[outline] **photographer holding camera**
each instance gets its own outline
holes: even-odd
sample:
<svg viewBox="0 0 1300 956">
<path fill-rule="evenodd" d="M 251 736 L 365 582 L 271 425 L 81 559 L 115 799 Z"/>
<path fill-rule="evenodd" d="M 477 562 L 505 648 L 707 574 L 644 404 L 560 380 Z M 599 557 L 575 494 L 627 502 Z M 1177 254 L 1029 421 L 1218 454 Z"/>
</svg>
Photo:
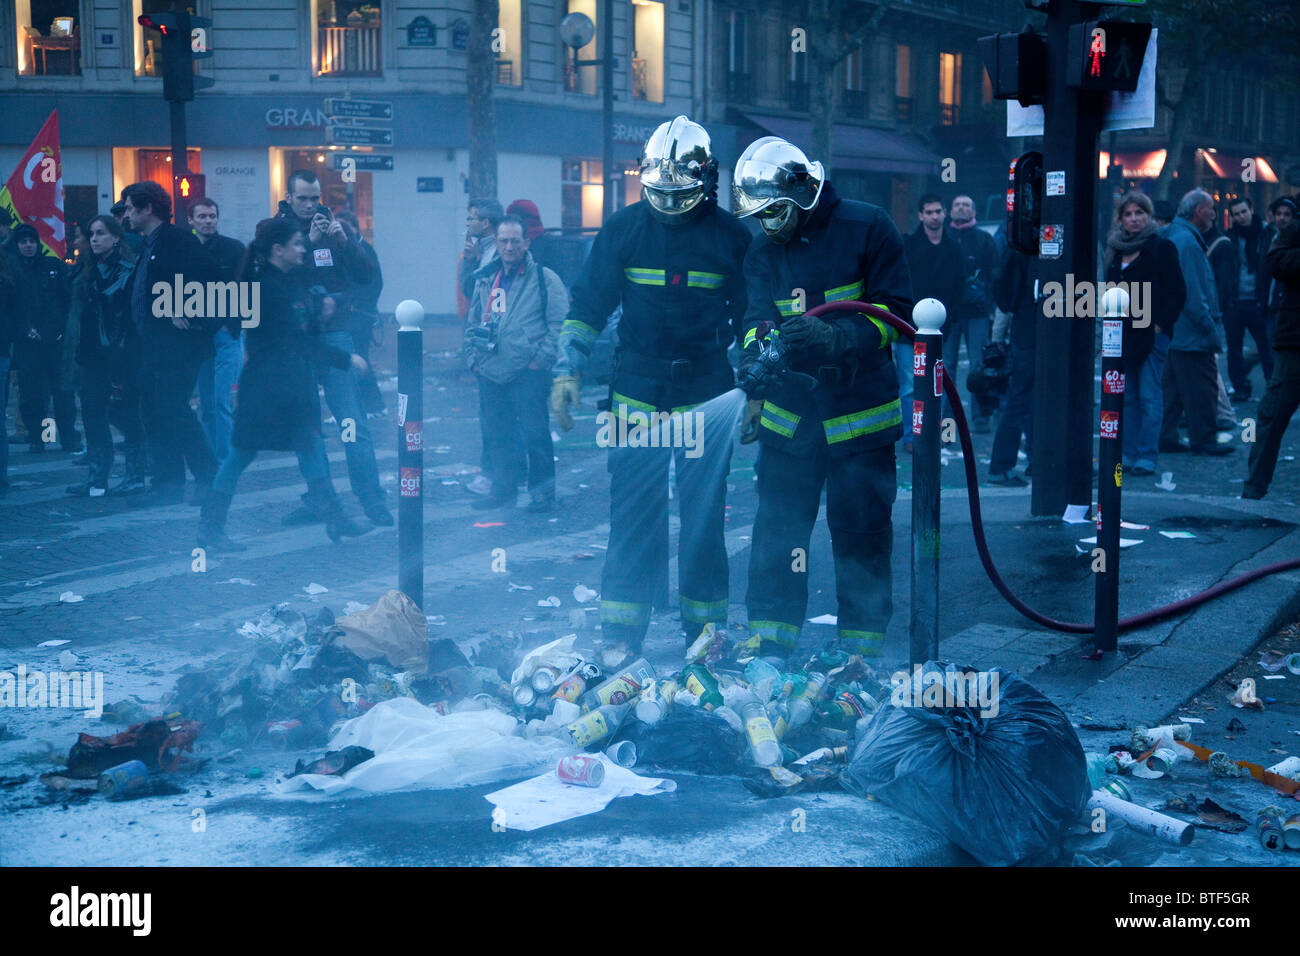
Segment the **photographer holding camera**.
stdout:
<svg viewBox="0 0 1300 956">
<path fill-rule="evenodd" d="M 479 380 L 480 422 L 491 487 L 490 495 L 471 504 L 477 510 L 513 506 L 526 452 L 530 502 L 528 512 L 551 512 L 555 498 L 555 473 L 549 414 L 552 368 L 558 356 L 559 332 L 569 308 L 567 291 L 558 275 L 533 260 L 522 219 L 506 215 L 497 226 L 495 236 L 496 255 L 474 272 L 474 283 L 465 334 L 465 361 Z"/>
<path fill-rule="evenodd" d="M 357 288 L 373 281 L 373 268 L 359 244 L 359 235 L 349 235 L 340 221 L 334 218 L 327 206 L 321 204 L 321 184 L 311 171 L 295 170 L 288 178 L 286 200 L 280 202 L 276 220 L 287 220 L 305 235 L 307 254 L 302 264 L 295 267 L 292 274 L 305 288 L 320 285 L 335 301 L 335 308 L 322 333 L 325 345 L 351 353 L 355 347 L 352 332 L 352 304 Z M 376 525 L 391 526 L 395 523 L 386 505 L 386 495 L 380 485 L 372 438 L 361 398 L 360 375 L 356 370 L 325 367 L 316 369 L 330 410 L 342 433 L 346 421 L 352 421 L 354 441 L 343 442 L 350 483 L 368 518 Z M 305 500 L 304 505 L 283 519 L 285 524 L 307 524 L 322 521 L 327 517 Z"/>
</svg>

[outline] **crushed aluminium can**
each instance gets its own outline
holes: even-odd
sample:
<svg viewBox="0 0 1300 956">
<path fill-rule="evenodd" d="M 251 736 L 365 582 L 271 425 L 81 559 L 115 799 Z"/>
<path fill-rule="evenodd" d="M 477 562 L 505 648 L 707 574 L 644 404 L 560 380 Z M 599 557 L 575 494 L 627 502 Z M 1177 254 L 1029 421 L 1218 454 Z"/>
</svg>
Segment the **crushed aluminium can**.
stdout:
<svg viewBox="0 0 1300 956">
<path fill-rule="evenodd" d="M 593 757 L 582 755 L 573 755 L 561 759 L 557 767 L 557 775 L 561 781 L 569 784 L 593 788 L 599 787 L 602 783 L 605 775 L 604 765 L 601 761 Z"/>
<path fill-rule="evenodd" d="M 1285 837 L 1281 821 L 1277 816 L 1268 812 L 1260 812 L 1257 822 L 1257 834 L 1262 847 L 1269 850 L 1281 850 L 1286 846 Z"/>
</svg>

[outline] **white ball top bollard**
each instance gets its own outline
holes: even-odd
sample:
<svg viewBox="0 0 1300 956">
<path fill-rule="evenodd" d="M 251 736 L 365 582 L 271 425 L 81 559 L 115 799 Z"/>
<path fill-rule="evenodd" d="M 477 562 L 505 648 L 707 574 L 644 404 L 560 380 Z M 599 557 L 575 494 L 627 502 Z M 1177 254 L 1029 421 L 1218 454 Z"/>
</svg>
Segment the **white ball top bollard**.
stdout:
<svg viewBox="0 0 1300 956">
<path fill-rule="evenodd" d="M 1103 318 L 1115 319 L 1127 316 L 1130 303 L 1130 297 L 1128 291 L 1120 286 L 1114 286 L 1104 291 L 1101 301 Z"/>
<path fill-rule="evenodd" d="M 919 332 L 928 333 L 937 333 L 946 321 L 946 310 L 942 302 L 934 298 L 925 298 L 915 304 L 912 313 L 913 323 Z"/>
<path fill-rule="evenodd" d="M 420 330 L 425 313 L 423 306 L 416 300 L 408 299 L 402 301 L 396 306 L 395 315 L 400 331 Z"/>
</svg>

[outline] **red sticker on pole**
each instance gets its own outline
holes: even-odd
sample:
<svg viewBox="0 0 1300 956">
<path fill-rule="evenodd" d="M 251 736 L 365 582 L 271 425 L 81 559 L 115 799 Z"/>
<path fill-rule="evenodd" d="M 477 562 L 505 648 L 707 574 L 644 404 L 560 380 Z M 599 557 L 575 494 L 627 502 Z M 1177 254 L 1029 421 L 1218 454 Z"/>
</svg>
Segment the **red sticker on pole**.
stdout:
<svg viewBox="0 0 1300 956">
<path fill-rule="evenodd" d="M 912 423 L 912 434 L 920 436 L 922 432 L 924 405 L 924 401 L 914 400 L 913 404 Z"/>
<path fill-rule="evenodd" d="M 403 467 L 400 470 L 400 497 L 417 498 L 421 497 L 421 468 Z"/>
<path fill-rule="evenodd" d="M 422 421 L 409 421 L 404 424 L 405 436 L 405 446 L 407 451 L 414 452 L 422 450 Z"/>
<path fill-rule="evenodd" d="M 1100 434 L 1101 438 L 1114 440 L 1118 437 L 1119 421 L 1119 411 L 1103 410 L 1100 415 Z"/>
<path fill-rule="evenodd" d="M 914 343 L 913 366 L 913 372 L 914 376 L 924 376 L 926 371 L 926 343 L 922 342 Z"/>
<path fill-rule="evenodd" d="M 934 366 L 934 393 L 935 397 L 941 397 L 943 394 L 943 377 L 944 365 L 942 359 L 936 359 Z"/>
<path fill-rule="evenodd" d="M 1125 389 L 1125 377 L 1123 372 L 1116 370 L 1110 370 L 1105 372 L 1103 379 L 1103 392 L 1107 394 L 1123 394 Z"/>
</svg>

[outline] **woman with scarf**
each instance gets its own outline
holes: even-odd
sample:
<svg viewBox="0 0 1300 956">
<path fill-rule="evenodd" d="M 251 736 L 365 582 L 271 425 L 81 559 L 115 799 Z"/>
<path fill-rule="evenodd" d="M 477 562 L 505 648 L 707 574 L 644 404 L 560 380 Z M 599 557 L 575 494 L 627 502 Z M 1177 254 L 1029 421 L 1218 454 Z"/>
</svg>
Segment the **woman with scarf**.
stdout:
<svg viewBox="0 0 1300 956">
<path fill-rule="evenodd" d="M 1129 192 L 1121 202 L 1107 240 L 1105 256 L 1105 281 L 1125 284 L 1131 297 L 1130 317 L 1125 331 L 1124 358 L 1123 460 L 1125 472 L 1135 476 L 1153 476 L 1157 463 L 1157 442 L 1163 414 L 1162 376 L 1174 323 L 1182 309 L 1187 295 L 1175 245 L 1159 235 L 1152 201 L 1142 192 Z"/>
<path fill-rule="evenodd" d="M 318 310 L 289 272 L 302 264 L 306 249 L 302 233 L 291 218 L 261 220 L 245 257 L 240 280 L 258 283 L 257 324 L 246 328 L 246 361 L 239 378 L 230 452 L 223 462 L 204 501 L 198 532 L 198 545 L 210 550 L 241 551 L 247 546 L 231 541 L 225 534 L 225 523 L 239 476 L 261 450 L 294 450 L 308 489 L 308 505 L 326 515 L 326 531 L 331 540 L 360 535 L 368 530 L 345 516 L 332 482 L 320 424 L 321 413 L 312 365 L 316 362 L 364 372 L 368 366 L 362 358 L 326 344 L 316 326 L 332 314 L 334 300 L 324 297 Z"/>
<path fill-rule="evenodd" d="M 64 337 L 65 361 L 63 379 L 69 387 L 75 379 L 79 391 L 88 452 L 89 475 L 87 481 L 67 487 L 66 492 L 75 496 L 105 496 L 115 455 L 110 422 L 125 438 L 126 476 L 113 493 L 130 494 L 144 490 L 146 467 L 138 389 L 139 345 L 137 332 L 131 319 L 129 280 L 134 260 L 124 243 L 124 228 L 111 214 L 92 218 L 85 233 L 88 249 L 82 249 L 72 293 L 67 330 Z M 75 358 L 76 372 L 72 373 L 68 358 Z"/>
</svg>

